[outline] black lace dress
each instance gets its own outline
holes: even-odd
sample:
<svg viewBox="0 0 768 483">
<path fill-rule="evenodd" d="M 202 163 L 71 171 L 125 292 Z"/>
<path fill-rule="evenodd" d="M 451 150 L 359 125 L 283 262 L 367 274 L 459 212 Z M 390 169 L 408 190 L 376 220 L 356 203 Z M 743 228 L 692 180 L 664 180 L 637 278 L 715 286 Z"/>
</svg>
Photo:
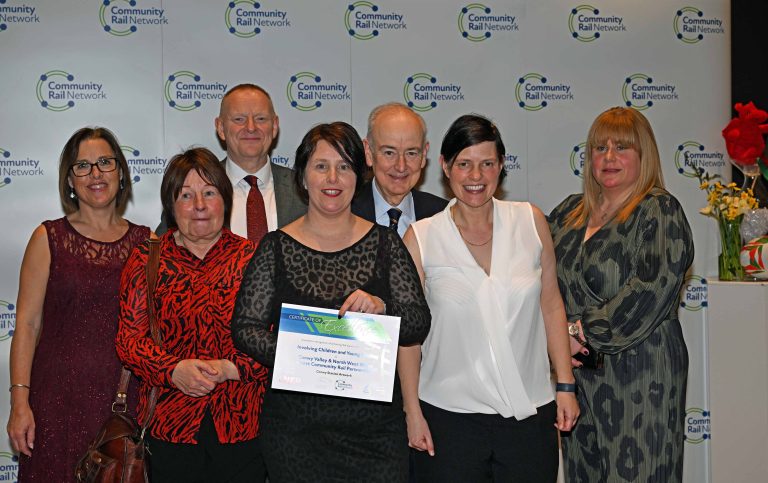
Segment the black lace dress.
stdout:
<svg viewBox="0 0 768 483">
<path fill-rule="evenodd" d="M 403 243 L 394 231 L 376 225 L 353 246 L 336 252 L 320 252 L 305 246 L 281 231 L 271 232 L 264 237 L 244 276 L 233 315 L 232 328 L 236 346 L 267 366 L 273 367 L 281 302 L 337 309 L 353 291 L 360 289 L 379 297 L 386 303 L 387 315 L 401 316 L 400 345 L 421 343 L 429 332 L 430 314 L 415 267 Z M 269 389 L 263 406 L 261 442 L 271 482 L 320 481 L 406 481 L 408 470 L 408 447 L 399 381 L 396 377 L 392 403 L 385 403 Z"/>
</svg>

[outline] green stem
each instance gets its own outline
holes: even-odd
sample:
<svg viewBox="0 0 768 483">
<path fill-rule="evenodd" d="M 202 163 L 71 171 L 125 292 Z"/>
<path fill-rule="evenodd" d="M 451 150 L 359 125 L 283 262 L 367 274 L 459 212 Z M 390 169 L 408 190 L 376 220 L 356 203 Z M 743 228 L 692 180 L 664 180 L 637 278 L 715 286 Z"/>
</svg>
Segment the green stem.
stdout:
<svg viewBox="0 0 768 483">
<path fill-rule="evenodd" d="M 743 245 L 740 232 L 740 226 L 744 215 L 738 217 L 733 220 L 727 220 L 722 214 L 718 219 L 719 230 L 721 241 L 721 252 L 718 258 L 719 278 L 726 281 L 738 281 L 744 279 L 744 273 L 743 268 L 740 262 L 740 252 Z"/>
</svg>

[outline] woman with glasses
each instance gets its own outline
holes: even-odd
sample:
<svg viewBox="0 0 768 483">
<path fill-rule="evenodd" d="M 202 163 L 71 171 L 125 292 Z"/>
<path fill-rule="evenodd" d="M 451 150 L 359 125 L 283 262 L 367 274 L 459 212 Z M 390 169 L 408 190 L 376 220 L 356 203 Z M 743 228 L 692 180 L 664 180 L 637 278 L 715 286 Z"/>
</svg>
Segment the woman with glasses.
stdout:
<svg viewBox="0 0 768 483">
<path fill-rule="evenodd" d="M 45 221 L 33 232 L 22 261 L 16 312 L 16 325 L 10 353 L 10 378 L 11 410 L 7 429 L 13 448 L 21 454 L 18 481 L 73 481 L 75 465 L 109 412 L 121 371 L 114 345 L 117 328 L 119 304 L 118 299 L 120 276 L 125 261 L 136 244 L 150 236 L 149 228 L 132 224 L 121 216 L 131 196 L 131 184 L 127 162 L 113 133 L 104 128 L 82 128 L 71 136 L 61 152 L 59 170 L 59 195 L 66 216 L 56 220 Z"/>
</svg>

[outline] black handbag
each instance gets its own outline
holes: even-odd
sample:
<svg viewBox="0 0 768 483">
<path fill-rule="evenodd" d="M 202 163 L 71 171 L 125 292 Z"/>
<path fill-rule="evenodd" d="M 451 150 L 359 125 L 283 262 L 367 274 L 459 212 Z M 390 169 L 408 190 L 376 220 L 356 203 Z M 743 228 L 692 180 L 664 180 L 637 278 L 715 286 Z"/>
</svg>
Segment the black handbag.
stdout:
<svg viewBox="0 0 768 483">
<path fill-rule="evenodd" d="M 576 353 L 573 358 L 582 363 L 581 369 L 590 369 L 594 370 L 603 368 L 604 364 L 604 354 L 596 350 L 587 342 L 582 345 L 588 350 L 587 356 L 580 352 Z"/>
<path fill-rule="evenodd" d="M 143 429 L 127 412 L 127 391 L 131 375 L 130 371 L 123 367 L 115 399 L 111 407 L 112 413 L 103 424 L 84 455 L 79 461 L 75 469 L 76 481 L 83 483 L 148 483 L 148 454 L 145 447 L 144 434 L 152 419 L 157 397 L 157 388 L 152 389 L 149 400 L 149 409 L 146 423 Z M 156 283 L 159 263 L 159 240 L 150 239 L 148 260 L 146 268 L 147 284 L 147 302 L 150 330 L 154 341 L 160 346 L 161 342 L 157 328 L 153 297 Z"/>
</svg>

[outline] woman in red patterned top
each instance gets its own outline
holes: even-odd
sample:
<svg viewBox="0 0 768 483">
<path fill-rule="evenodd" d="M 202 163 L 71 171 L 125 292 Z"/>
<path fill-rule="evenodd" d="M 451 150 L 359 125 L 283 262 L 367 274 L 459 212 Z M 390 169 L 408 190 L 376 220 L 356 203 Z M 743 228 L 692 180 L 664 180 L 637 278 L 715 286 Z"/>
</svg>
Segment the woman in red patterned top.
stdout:
<svg viewBox="0 0 768 483">
<path fill-rule="evenodd" d="M 145 268 L 148 256 L 148 244 L 139 245 L 128 260 L 122 275 L 120 302 L 120 323 L 116 342 L 119 357 L 142 381 L 138 411 L 140 423 L 147 421 L 149 396 L 153 386 L 158 388 L 157 405 L 149 426 L 147 442 L 151 457 L 151 478 L 153 482 L 215 481 L 242 482 L 264 481 L 264 468 L 257 441 L 258 419 L 266 381 L 267 369 L 234 348 L 230 332 L 230 319 L 243 272 L 255 250 L 253 243 L 233 234 L 227 227 L 232 205 L 232 186 L 223 168 L 211 151 L 197 147 L 172 158 L 162 181 L 161 198 L 171 229 L 160 240 L 160 263 L 154 301 L 162 342 L 159 346 L 151 338 L 148 321 Z"/>
</svg>

